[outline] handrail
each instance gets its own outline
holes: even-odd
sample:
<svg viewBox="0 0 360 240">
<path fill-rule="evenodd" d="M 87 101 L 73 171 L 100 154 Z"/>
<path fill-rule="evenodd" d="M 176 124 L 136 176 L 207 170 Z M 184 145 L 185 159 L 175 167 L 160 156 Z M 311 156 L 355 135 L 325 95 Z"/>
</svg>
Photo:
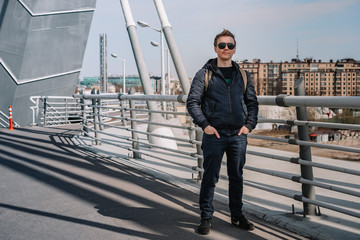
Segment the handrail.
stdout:
<svg viewBox="0 0 360 240">
<path fill-rule="evenodd" d="M 0 121 L 1 121 L 0 124 L 3 128 L 9 127 L 10 125 L 9 120 L 9 116 L 1 111 L 0 112 L 0 116 L 1 114 Z M 17 122 L 13 121 L 14 126 L 16 127 L 20 127 L 20 126 Z"/>
<path fill-rule="evenodd" d="M 164 102 L 172 102 L 183 106 L 187 99 L 187 95 L 135 95 L 106 93 L 108 94 L 75 94 L 73 99 L 79 99 L 86 102 L 78 104 L 83 110 L 80 114 L 85 136 L 89 137 L 94 140 L 96 144 L 109 144 L 126 149 L 135 156 L 140 154 L 145 156 L 150 155 L 163 161 L 168 159 L 159 153 L 174 154 L 194 160 L 202 160 L 203 156 L 195 149 L 201 145 L 201 141 L 194 139 L 193 134 L 197 131 L 202 131 L 199 127 L 189 124 L 175 125 L 167 122 L 151 121 L 149 117 L 154 113 L 181 116 L 191 123 L 191 119 L 186 112 L 178 113 L 173 110 L 159 111 L 148 110 L 144 104 L 134 106 L 130 103 L 151 101 Z M 286 107 L 290 106 L 299 107 L 306 107 L 313 106 L 317 107 L 348 108 L 356 109 L 360 108 L 360 97 L 311 97 L 278 95 L 280 96 L 258 96 L 260 105 L 270 105 Z M 360 198 L 360 192 L 344 186 L 325 183 L 318 179 L 308 180 L 298 174 L 283 173 L 279 171 L 273 171 L 257 167 L 246 166 L 246 170 L 282 178 L 298 183 L 317 187 Z M 251 150 L 247 150 L 247 154 L 266 158 L 270 160 L 286 162 L 292 164 L 317 168 L 328 171 L 337 172 L 354 176 L 360 176 L 360 170 L 310 161 L 296 157 L 289 157 Z M 249 138 L 280 142 L 286 144 L 314 147 L 349 152 L 360 153 L 360 148 L 333 145 L 306 141 L 293 138 L 283 138 L 250 134 Z M 291 119 L 270 119 L 260 118 L 258 122 L 284 124 L 292 126 L 309 126 L 360 131 L 360 126 L 355 124 L 348 124 L 310 121 Z M 360 217 L 356 209 L 346 209 L 325 202 L 307 198 L 296 192 L 290 194 L 281 190 L 271 189 L 261 186 L 257 186 L 258 188 L 297 200 L 305 203 L 309 203 L 356 217 Z M 137 129 L 133 124 L 143 124 L 188 131 L 189 138 L 182 138 L 171 136 L 166 136 Z M 144 137 L 138 139 L 137 134 L 148 137 L 158 137 L 181 143 L 191 143 L 194 147 L 194 151 L 178 150 L 156 145 L 150 142 Z M 111 132 L 105 132 L 101 129 L 114 127 L 126 131 L 129 135 L 120 136 Z M 203 172 L 202 168 L 198 166 L 186 166 L 191 171 Z M 252 186 L 257 185 L 244 180 L 244 184 Z M 131 102 L 126 106 L 122 105 L 126 101 Z M 149 154 L 149 146 L 153 152 Z M 155 154 L 156 149 L 161 149 Z M 127 124 L 132 123 L 131 127 Z"/>
<path fill-rule="evenodd" d="M 287 107 L 291 106 L 300 107 L 322 107 L 341 108 L 345 108 L 360 109 L 360 97 L 354 96 L 350 97 L 342 96 L 333 97 L 321 96 L 294 96 L 281 95 L 277 96 L 258 96 L 258 101 L 260 105 L 264 105 L 283 106 Z M 134 95 L 122 94 L 104 93 L 102 94 L 74 94 L 73 96 L 74 98 L 95 99 L 108 99 L 131 100 L 160 101 L 169 101 L 173 102 L 186 103 L 187 97 L 186 95 Z"/>
</svg>

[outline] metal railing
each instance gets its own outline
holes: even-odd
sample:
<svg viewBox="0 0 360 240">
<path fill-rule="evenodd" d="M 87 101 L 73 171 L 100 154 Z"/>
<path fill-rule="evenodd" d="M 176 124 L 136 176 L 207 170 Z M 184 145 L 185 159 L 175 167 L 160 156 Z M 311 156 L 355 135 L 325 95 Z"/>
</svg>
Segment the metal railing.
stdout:
<svg viewBox="0 0 360 240">
<path fill-rule="evenodd" d="M 200 178 L 203 171 L 201 167 L 203 158 L 200 150 L 201 140 L 196 133 L 203 132 L 200 128 L 193 125 L 189 116 L 186 111 L 178 112 L 175 108 L 185 109 L 184 104 L 188 96 L 183 95 L 176 96 L 160 95 L 135 95 L 113 94 L 79 94 L 73 96 L 83 102 L 83 107 L 92 108 L 92 113 L 88 111 L 82 114 L 82 120 L 84 135 L 92 138 L 95 144 L 108 144 L 127 149 L 132 157 L 138 158 L 142 155 L 151 156 L 166 161 L 168 153 L 184 156 L 194 161 L 194 165 L 188 165 L 181 163 L 176 163 L 180 166 L 185 167 L 192 171 L 198 171 Z M 262 96 L 258 97 L 260 105 L 307 107 L 360 108 L 360 97 L 317 97 L 281 96 Z M 356 197 L 360 197 L 358 189 L 348 189 L 348 187 L 324 183 L 315 178 L 308 179 L 304 173 L 294 174 L 247 166 L 246 169 L 299 183 L 303 186 L 317 187 Z M 349 209 L 343 206 L 318 200 L 313 196 L 305 197 L 303 191 L 292 195 L 288 192 L 261 186 L 244 180 L 244 184 L 303 202 L 305 207 L 314 206 L 315 214 L 319 214 L 319 207 L 316 212 L 315 206 L 321 207 L 359 218 L 360 214 L 359 209 Z M 286 162 L 299 165 L 301 169 L 306 167 L 312 171 L 313 167 L 350 175 L 360 176 L 360 171 L 356 169 L 351 169 L 314 162 L 309 159 L 304 159 L 300 157 L 286 157 L 267 153 L 248 150 L 247 154 L 268 158 L 275 161 Z M 322 148 L 355 153 L 360 153 L 360 148 L 318 143 L 294 138 L 282 138 L 250 134 L 249 138 L 286 143 L 293 145 Z M 360 126 L 355 124 L 330 123 L 300 120 L 267 119 L 259 118 L 260 123 L 272 123 L 285 124 L 297 127 L 319 127 L 339 129 L 348 129 L 356 131 L 360 131 Z M 174 136 L 167 136 L 137 128 L 137 124 L 143 124 L 182 130 L 189 133 L 185 139 Z M 157 137 L 174 141 L 193 144 L 193 148 L 191 152 L 153 144 L 149 141 L 149 137 Z M 151 121 L 152 115 L 182 117 L 187 120 L 181 125 L 168 123 L 160 121 Z M 148 110 L 143 103 L 147 101 L 156 101 L 160 104 L 164 101 L 168 103 L 169 109 L 154 111 Z M 102 131 L 104 128 L 115 128 L 130 132 L 132 137 Z M 149 147 L 168 152 L 160 155 L 155 151 L 148 151 Z M 107 140 L 100 136 L 109 136 L 114 140 Z M 313 213 L 304 209 L 304 215 Z M 128 141 L 131 145 L 124 145 L 124 141 Z M 140 134 L 148 138 L 139 138 Z"/>
<path fill-rule="evenodd" d="M 9 120 L 9 116 L 1 111 L 0 112 L 0 127 L 5 128 L 9 128 L 10 124 Z M 14 126 L 16 127 L 20 127 L 21 126 L 17 123 L 13 121 Z"/>
<path fill-rule="evenodd" d="M 82 116 L 80 116 L 81 108 L 79 99 L 67 96 L 30 96 L 30 101 L 35 105 L 31 107 L 33 115 L 32 125 L 39 125 L 43 126 L 56 125 L 68 124 L 73 123 L 77 123 L 81 121 Z"/>
<path fill-rule="evenodd" d="M 39 119 L 41 124 L 55 124 L 73 122 L 68 119 L 70 113 L 74 113 L 77 119 L 81 121 L 84 136 L 92 140 L 94 144 L 107 144 L 126 149 L 131 157 L 136 158 L 143 156 L 149 156 L 164 161 L 168 161 L 169 155 L 188 159 L 194 164 L 185 164 L 181 162 L 173 163 L 188 169 L 190 173 L 198 172 L 198 179 L 200 179 L 203 171 L 202 167 L 201 136 L 202 130 L 194 125 L 185 109 L 185 104 L 187 96 L 115 94 L 76 94 L 74 98 L 52 97 L 34 97 L 33 102 L 38 103 L 33 107 L 34 119 Z M 325 208 L 359 218 L 360 214 L 360 209 L 350 209 L 344 206 L 324 201 L 316 200 L 316 196 L 305 196 L 304 187 L 320 188 L 358 198 L 360 197 L 359 188 L 350 188 L 346 185 L 330 184 L 306 174 L 311 173 L 313 168 L 327 170 L 336 173 L 359 177 L 360 170 L 316 162 L 301 156 L 302 147 L 313 147 L 360 154 L 360 148 L 314 142 L 302 139 L 298 136 L 287 138 L 249 134 L 249 138 L 300 146 L 300 153 L 299 157 L 288 157 L 260 151 L 248 150 L 246 154 L 267 158 L 277 164 L 283 162 L 299 165 L 301 171 L 297 174 L 266 169 L 261 167 L 245 166 L 247 170 L 287 180 L 301 184 L 303 191 L 294 193 L 264 186 L 253 182 L 244 180 L 243 184 L 303 202 L 304 206 L 304 214 L 314 215 L 308 208 L 313 206 L 316 214 L 320 213 L 319 207 Z M 360 97 L 309 97 L 281 95 L 277 96 L 258 96 L 259 105 L 280 106 L 287 107 L 291 106 L 298 107 L 317 107 L 346 108 L 360 109 Z M 271 123 L 282 124 L 295 127 L 300 131 L 300 127 L 319 127 L 338 130 L 343 129 L 354 131 L 360 131 L 360 126 L 356 124 L 350 124 L 321 122 L 293 119 L 271 119 L 259 118 L 259 123 Z M 181 136 L 171 136 L 149 131 L 142 126 L 152 126 L 176 129 L 189 133 Z M 185 143 L 191 146 L 191 149 L 177 149 L 164 145 L 158 145 L 151 142 L 151 138 L 159 138 L 174 141 L 180 145 Z M 158 101 L 159 110 L 148 110 L 146 101 Z M 182 118 L 181 124 L 167 121 L 158 121 L 158 119 L 177 119 Z M 67 115 L 66 121 L 49 121 L 55 118 L 60 119 L 59 113 Z M 120 135 L 105 129 L 116 129 L 123 131 Z M 166 109 L 162 110 L 161 102 L 166 102 Z M 67 110 L 65 110 L 63 99 L 67 99 Z M 52 119 L 48 113 L 49 109 L 54 111 Z M 59 100 L 62 104 L 54 104 L 55 99 Z M 226 180 L 226 175 L 220 177 Z M 304 171 L 304 166 L 308 171 Z"/>
</svg>

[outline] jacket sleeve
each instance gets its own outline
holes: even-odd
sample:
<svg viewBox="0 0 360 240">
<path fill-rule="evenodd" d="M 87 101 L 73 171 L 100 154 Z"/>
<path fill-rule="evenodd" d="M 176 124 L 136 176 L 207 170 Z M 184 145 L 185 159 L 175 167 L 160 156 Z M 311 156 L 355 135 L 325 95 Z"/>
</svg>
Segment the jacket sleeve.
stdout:
<svg viewBox="0 0 360 240">
<path fill-rule="evenodd" d="M 258 103 L 256 94 L 252 79 L 251 80 L 251 76 L 246 70 L 247 78 L 247 86 L 246 91 L 244 95 L 244 101 L 247 108 L 247 113 L 248 111 L 247 117 L 245 121 L 245 126 L 251 130 L 252 130 L 256 127 L 258 119 L 259 104 Z"/>
<path fill-rule="evenodd" d="M 205 91 L 205 69 L 200 69 L 196 74 L 192 82 L 190 90 L 188 96 L 186 105 L 188 111 L 190 115 L 193 119 L 193 122 L 199 126 L 203 129 L 209 125 L 210 125 L 205 116 L 201 108 L 201 105 L 202 101 Z"/>
</svg>

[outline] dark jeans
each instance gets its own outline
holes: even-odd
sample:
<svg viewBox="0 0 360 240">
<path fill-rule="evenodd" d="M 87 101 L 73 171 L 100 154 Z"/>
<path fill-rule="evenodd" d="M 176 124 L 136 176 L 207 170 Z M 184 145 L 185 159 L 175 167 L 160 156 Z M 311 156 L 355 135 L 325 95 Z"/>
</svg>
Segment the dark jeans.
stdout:
<svg viewBox="0 0 360 240">
<path fill-rule="evenodd" d="M 201 218 L 207 219 L 212 217 L 214 211 L 213 202 L 214 192 L 216 183 L 218 182 L 222 159 L 225 151 L 227 156 L 227 172 L 229 179 L 229 204 L 230 212 L 232 217 L 239 217 L 243 215 L 242 213 L 243 177 L 243 169 L 246 159 L 247 135 L 243 134 L 239 136 L 237 135 L 233 135 L 229 136 L 220 134 L 220 140 L 214 135 L 208 135 L 204 133 L 203 135 L 202 146 L 204 161 L 203 165 L 204 169 L 204 173 L 201 185 L 199 204 L 200 202 Z"/>
</svg>

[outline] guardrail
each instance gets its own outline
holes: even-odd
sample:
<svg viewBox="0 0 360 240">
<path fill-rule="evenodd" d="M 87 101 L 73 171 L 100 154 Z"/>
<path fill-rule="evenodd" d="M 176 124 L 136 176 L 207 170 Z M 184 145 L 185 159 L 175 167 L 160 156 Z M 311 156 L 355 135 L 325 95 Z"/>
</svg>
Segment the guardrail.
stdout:
<svg viewBox="0 0 360 240">
<path fill-rule="evenodd" d="M 34 104 L 31 108 L 33 115 L 32 125 L 46 126 L 53 125 L 59 125 L 80 122 L 82 116 L 80 116 L 81 108 L 79 99 L 67 96 L 30 96 L 30 101 Z"/>
<path fill-rule="evenodd" d="M 151 147 L 165 150 L 174 154 L 185 156 L 197 162 L 197 166 L 185 165 L 179 162 L 178 165 L 186 167 L 191 171 L 198 171 L 201 179 L 202 167 L 201 136 L 202 130 L 192 124 L 189 116 L 185 111 L 181 112 L 175 110 L 180 107 L 184 108 L 187 96 L 183 95 L 176 96 L 162 95 L 138 95 L 116 94 L 78 94 L 73 96 L 82 102 L 82 109 L 91 108 L 92 112 L 86 111 L 82 113 L 82 122 L 84 135 L 92 138 L 95 144 L 109 144 L 128 149 L 132 157 L 138 158 L 142 155 L 150 155 L 145 149 Z M 347 187 L 324 183 L 318 180 L 314 180 L 312 168 L 326 169 L 344 174 L 360 176 L 360 171 L 331 165 L 312 162 L 311 156 L 302 153 L 304 147 L 306 152 L 312 147 L 357 153 L 360 153 L 359 148 L 311 142 L 301 137 L 300 132 L 298 137 L 288 139 L 250 134 L 249 138 L 259 139 L 286 143 L 300 146 L 300 157 L 285 157 L 262 152 L 247 151 L 247 154 L 269 158 L 275 161 L 286 162 L 299 165 L 301 170 L 300 174 L 294 175 L 288 173 L 247 166 L 245 168 L 249 170 L 293 181 L 301 184 L 303 189 L 301 193 L 294 194 L 257 185 L 244 180 L 244 184 L 300 201 L 304 203 L 304 215 L 320 214 L 319 206 L 359 218 L 360 214 L 359 209 L 351 209 L 323 201 L 316 200 L 315 194 L 313 190 L 315 186 L 351 196 L 360 197 L 360 192 Z M 304 107 L 360 108 L 360 97 L 311 97 L 278 95 L 280 96 L 258 96 L 260 105 L 289 106 L 297 106 L 297 112 L 304 111 Z M 339 129 L 349 129 L 359 131 L 360 126 L 355 124 L 324 123 L 311 121 L 290 119 L 286 120 L 280 119 L 267 119 L 259 118 L 259 123 L 277 123 L 298 127 L 299 131 L 305 131 L 302 127 L 306 129 L 312 126 Z M 144 130 L 137 129 L 137 124 L 144 124 L 185 130 L 189 132 L 188 138 L 182 138 L 154 133 Z M 147 140 L 152 137 L 156 137 L 175 141 L 179 143 L 183 142 L 194 144 L 193 153 L 154 144 Z M 152 115 L 184 117 L 188 119 L 186 124 L 174 125 L 159 121 L 151 121 Z M 164 110 L 153 111 L 146 109 L 146 101 L 157 101 L 161 110 L 161 102 L 167 102 L 168 107 Z M 117 128 L 131 132 L 131 138 L 101 131 L 105 128 Z M 100 133 L 116 139 L 131 141 L 132 147 L 125 146 L 114 140 L 106 140 L 101 137 Z M 139 133 L 146 135 L 148 139 L 138 137 Z M 166 157 L 158 157 L 166 162 Z"/>
</svg>

